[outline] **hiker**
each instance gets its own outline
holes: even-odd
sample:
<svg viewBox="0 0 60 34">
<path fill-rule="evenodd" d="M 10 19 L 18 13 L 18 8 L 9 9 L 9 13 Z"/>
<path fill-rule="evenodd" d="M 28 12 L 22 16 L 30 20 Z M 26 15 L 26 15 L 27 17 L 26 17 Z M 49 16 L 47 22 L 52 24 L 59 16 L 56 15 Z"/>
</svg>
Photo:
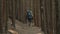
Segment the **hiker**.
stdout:
<svg viewBox="0 0 60 34">
<path fill-rule="evenodd" d="M 32 11 L 31 10 L 27 10 L 27 15 L 28 25 L 30 26 L 32 22 L 33 18 Z"/>
</svg>

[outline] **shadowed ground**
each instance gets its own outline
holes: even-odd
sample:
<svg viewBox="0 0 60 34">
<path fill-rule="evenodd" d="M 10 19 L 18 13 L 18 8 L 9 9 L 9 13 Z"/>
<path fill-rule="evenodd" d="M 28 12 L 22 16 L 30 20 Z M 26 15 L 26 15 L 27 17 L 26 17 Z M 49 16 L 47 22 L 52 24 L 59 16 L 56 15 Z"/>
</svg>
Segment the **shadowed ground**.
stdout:
<svg viewBox="0 0 60 34">
<path fill-rule="evenodd" d="M 17 20 L 16 21 L 16 25 L 15 23 L 16 27 L 16 31 L 17 30 L 19 34 L 43 34 L 43 33 L 40 28 L 33 26 L 32 28 L 32 26 L 30 27 L 26 24 L 24 24 L 21 22 Z M 9 22 L 9 25 L 11 25 L 11 23 L 12 23 L 10 19 L 9 18 L 8 24 Z M 11 26 L 9 26 L 9 30 L 10 28 Z"/>
</svg>

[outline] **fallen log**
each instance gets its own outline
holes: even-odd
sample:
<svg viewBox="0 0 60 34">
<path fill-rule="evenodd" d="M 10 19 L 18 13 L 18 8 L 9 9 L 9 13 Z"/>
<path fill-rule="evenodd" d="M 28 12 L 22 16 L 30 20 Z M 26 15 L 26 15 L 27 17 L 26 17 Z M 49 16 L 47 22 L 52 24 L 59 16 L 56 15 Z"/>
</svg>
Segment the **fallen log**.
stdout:
<svg viewBox="0 0 60 34">
<path fill-rule="evenodd" d="M 12 34 L 18 34 L 18 32 L 14 30 L 10 29 L 11 30 L 7 30 Z"/>
</svg>

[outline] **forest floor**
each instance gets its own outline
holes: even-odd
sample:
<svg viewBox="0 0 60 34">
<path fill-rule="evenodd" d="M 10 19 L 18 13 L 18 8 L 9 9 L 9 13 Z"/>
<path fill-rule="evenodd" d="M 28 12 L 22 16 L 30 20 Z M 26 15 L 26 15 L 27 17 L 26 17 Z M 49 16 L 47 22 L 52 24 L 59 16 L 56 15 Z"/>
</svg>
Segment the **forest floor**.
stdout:
<svg viewBox="0 0 60 34">
<path fill-rule="evenodd" d="M 16 29 L 18 33 L 19 34 L 45 34 L 40 30 L 42 29 L 34 26 L 30 26 L 30 28 L 28 25 L 21 22 L 17 20 L 15 22 Z M 8 22 L 10 24 L 12 23 L 11 19 L 9 19 Z M 12 26 L 8 26 L 10 27 Z"/>
</svg>

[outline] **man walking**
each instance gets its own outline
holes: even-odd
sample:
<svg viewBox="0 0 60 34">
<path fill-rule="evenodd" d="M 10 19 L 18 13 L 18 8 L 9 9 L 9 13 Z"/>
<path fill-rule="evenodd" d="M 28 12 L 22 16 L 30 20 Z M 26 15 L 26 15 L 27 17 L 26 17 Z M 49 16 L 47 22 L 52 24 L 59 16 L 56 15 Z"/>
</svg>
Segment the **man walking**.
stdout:
<svg viewBox="0 0 60 34">
<path fill-rule="evenodd" d="M 32 11 L 31 10 L 27 10 L 27 15 L 28 25 L 30 26 L 32 22 L 33 18 Z"/>
</svg>

